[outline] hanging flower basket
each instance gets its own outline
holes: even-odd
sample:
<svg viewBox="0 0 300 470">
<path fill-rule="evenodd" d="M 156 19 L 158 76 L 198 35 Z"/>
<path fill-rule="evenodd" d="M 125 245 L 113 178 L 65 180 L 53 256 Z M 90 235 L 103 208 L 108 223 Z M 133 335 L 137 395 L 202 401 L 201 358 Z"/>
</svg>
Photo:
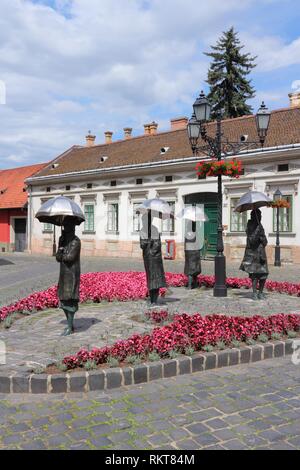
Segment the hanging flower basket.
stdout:
<svg viewBox="0 0 300 470">
<path fill-rule="evenodd" d="M 196 166 L 196 171 L 198 176 L 202 177 L 213 176 L 217 176 L 221 175 L 226 176 L 233 178 L 239 178 L 242 173 L 242 165 L 241 161 L 236 160 L 226 161 L 223 160 L 219 161 L 213 161 L 209 162 L 203 161 L 199 162 Z"/>
<path fill-rule="evenodd" d="M 271 202 L 270 207 L 275 208 L 290 208 L 291 206 L 290 202 L 289 202 L 285 199 L 280 199 L 282 200 L 272 201 L 272 204 Z"/>
</svg>

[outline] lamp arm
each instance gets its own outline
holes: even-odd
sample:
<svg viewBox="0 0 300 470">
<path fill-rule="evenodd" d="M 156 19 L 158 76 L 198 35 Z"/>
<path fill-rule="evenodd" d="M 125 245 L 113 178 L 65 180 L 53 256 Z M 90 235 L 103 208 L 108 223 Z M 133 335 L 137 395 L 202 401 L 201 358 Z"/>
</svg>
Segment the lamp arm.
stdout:
<svg viewBox="0 0 300 470">
<path fill-rule="evenodd" d="M 259 149 L 259 141 L 238 142 L 222 140 L 221 145 L 222 156 L 226 157 L 238 155 L 240 152 L 249 150 L 254 149 Z M 202 136 L 203 140 L 207 143 L 207 145 L 197 146 L 196 151 L 197 154 L 203 154 L 207 155 L 211 157 L 216 157 L 218 149 L 217 140 L 206 135 L 205 137 Z"/>
<path fill-rule="evenodd" d="M 207 155 L 216 158 L 218 154 L 218 143 L 217 139 L 211 137 L 206 134 L 206 132 L 205 128 L 204 128 L 201 133 L 202 138 L 207 145 L 199 147 L 198 148 L 197 150 L 200 150 Z"/>
</svg>

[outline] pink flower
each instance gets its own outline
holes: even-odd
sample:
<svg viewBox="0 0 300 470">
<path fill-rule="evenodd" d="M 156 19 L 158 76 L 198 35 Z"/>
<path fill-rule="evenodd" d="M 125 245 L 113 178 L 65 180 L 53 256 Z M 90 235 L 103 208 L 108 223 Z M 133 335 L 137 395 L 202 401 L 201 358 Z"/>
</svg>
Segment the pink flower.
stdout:
<svg viewBox="0 0 300 470">
<path fill-rule="evenodd" d="M 90 273 L 81 275 L 80 294 L 80 302 L 92 301 L 93 302 L 100 302 L 104 300 L 111 302 L 116 300 L 123 301 L 142 299 L 146 298 L 147 292 L 146 278 L 144 272 L 100 272 L 98 273 Z M 2 321 L 11 314 L 17 312 L 32 312 L 58 307 L 57 286 L 53 286 L 44 291 L 35 293 L 8 306 L 0 308 L 0 321 Z M 266 281 L 266 290 L 288 294 L 300 297 L 300 284 L 294 284 L 286 282 Z M 187 279 L 184 274 L 166 273 L 166 280 L 169 287 L 181 287 L 186 285 Z M 227 278 L 227 286 L 230 288 L 251 288 L 251 281 L 247 278 Z M 214 286 L 214 276 L 208 276 L 200 275 L 198 278 L 199 285 L 211 288 Z M 161 289 L 161 295 L 165 295 L 166 289 Z"/>
<path fill-rule="evenodd" d="M 191 346 L 197 351 L 207 344 L 215 345 L 219 341 L 224 341 L 227 345 L 234 339 L 245 341 L 249 336 L 255 339 L 262 333 L 270 338 L 273 332 L 286 333 L 291 330 L 300 331 L 300 314 L 280 314 L 263 317 L 258 315 L 251 317 L 242 317 L 219 315 L 210 315 L 203 317 L 198 313 L 190 316 L 186 314 L 177 315 L 172 323 L 165 326 L 154 328 L 152 332 L 144 335 L 136 334 L 109 347 L 95 348 L 91 351 L 81 350 L 75 355 L 65 357 L 63 361 L 69 369 L 80 367 L 88 360 L 94 360 L 98 365 L 106 362 L 108 356 L 116 357 L 123 362 L 130 355 L 140 355 L 144 356 L 155 350 L 162 358 L 170 351 L 176 349 L 184 352 L 187 347 Z"/>
</svg>

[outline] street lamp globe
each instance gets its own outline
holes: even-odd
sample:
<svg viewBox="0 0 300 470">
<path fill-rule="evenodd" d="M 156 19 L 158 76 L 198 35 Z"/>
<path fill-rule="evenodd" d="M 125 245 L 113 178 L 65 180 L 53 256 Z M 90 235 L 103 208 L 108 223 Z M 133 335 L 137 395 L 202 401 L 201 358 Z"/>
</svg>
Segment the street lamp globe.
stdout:
<svg viewBox="0 0 300 470">
<path fill-rule="evenodd" d="M 193 105 L 194 113 L 196 117 L 197 121 L 202 122 L 208 121 L 210 119 L 211 109 L 211 105 L 202 90 L 200 94 Z"/>
<path fill-rule="evenodd" d="M 257 129 L 261 144 L 263 145 L 266 137 L 269 126 L 271 113 L 270 112 L 266 106 L 264 102 L 262 102 L 261 106 L 256 115 L 256 121 Z"/>
<path fill-rule="evenodd" d="M 274 196 L 274 201 L 280 201 L 282 198 L 282 194 L 280 190 L 279 189 L 279 188 L 275 191 Z"/>
<path fill-rule="evenodd" d="M 201 130 L 200 122 L 196 119 L 195 113 L 194 112 L 188 123 L 187 130 L 188 128 L 188 135 L 191 146 L 194 152 L 195 148 L 196 149 Z"/>
</svg>

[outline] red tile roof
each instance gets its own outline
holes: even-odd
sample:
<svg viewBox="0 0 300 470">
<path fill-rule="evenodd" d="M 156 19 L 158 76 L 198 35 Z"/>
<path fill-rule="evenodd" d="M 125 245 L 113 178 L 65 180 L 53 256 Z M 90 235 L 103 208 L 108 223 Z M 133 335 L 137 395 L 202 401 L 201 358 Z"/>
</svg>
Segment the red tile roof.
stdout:
<svg viewBox="0 0 300 470">
<path fill-rule="evenodd" d="M 26 188 L 25 179 L 32 176 L 46 166 L 45 162 L 44 164 L 38 164 L 29 166 L 10 169 L 0 170 L 0 209 L 20 208 L 24 207 L 27 202 L 27 191 L 23 189 Z"/>
<path fill-rule="evenodd" d="M 188 138 L 186 129 L 158 133 L 154 135 L 144 135 L 107 144 L 95 145 L 91 147 L 81 146 L 74 146 L 51 162 L 35 176 L 57 176 L 65 173 L 110 168 L 121 166 L 150 163 L 192 157 L 192 153 Z M 272 111 L 268 135 L 264 147 L 270 147 L 300 143 L 300 108 L 286 108 Z M 224 135 L 231 141 L 239 141 L 241 135 L 245 134 L 249 135 L 249 141 L 258 141 L 255 116 L 251 115 L 239 118 L 224 120 L 222 128 Z M 216 123 L 212 122 L 207 125 L 208 134 L 215 135 Z M 161 147 L 170 147 L 166 154 L 161 154 Z M 102 162 L 101 157 L 107 157 Z M 53 166 L 54 161 L 57 165 Z"/>
</svg>

